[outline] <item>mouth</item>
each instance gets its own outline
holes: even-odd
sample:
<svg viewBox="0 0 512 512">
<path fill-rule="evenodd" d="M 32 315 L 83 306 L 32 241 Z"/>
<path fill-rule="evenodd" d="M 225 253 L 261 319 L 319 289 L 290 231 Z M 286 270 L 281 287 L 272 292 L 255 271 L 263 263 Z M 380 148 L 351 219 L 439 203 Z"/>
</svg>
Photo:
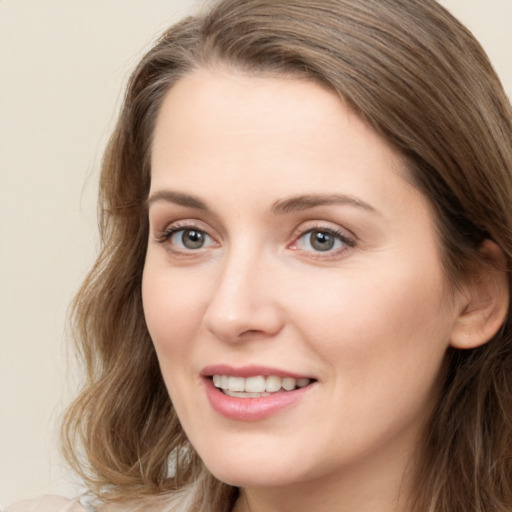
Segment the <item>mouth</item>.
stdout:
<svg viewBox="0 0 512 512">
<path fill-rule="evenodd" d="M 205 384 L 206 395 L 211 406 L 215 412 L 230 420 L 248 422 L 265 420 L 289 408 L 304 402 L 317 386 L 317 379 L 304 375 L 296 374 L 273 368 L 252 365 L 241 367 L 233 367 L 225 365 L 217 365 L 204 368 L 201 375 Z"/>
<path fill-rule="evenodd" d="M 247 377 L 219 374 L 215 374 L 209 377 L 212 381 L 215 388 L 216 388 L 228 396 L 238 398 L 256 398 L 267 397 L 275 394 L 288 392 L 307 387 L 314 382 L 314 379 L 307 378 L 281 377 L 277 375 L 259 375 Z"/>
</svg>

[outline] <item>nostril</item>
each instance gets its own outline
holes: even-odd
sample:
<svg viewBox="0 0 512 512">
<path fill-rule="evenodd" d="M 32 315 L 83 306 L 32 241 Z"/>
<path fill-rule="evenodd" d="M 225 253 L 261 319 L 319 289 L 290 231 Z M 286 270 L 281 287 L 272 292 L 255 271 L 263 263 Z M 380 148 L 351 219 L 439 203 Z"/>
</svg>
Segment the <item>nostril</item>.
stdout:
<svg viewBox="0 0 512 512">
<path fill-rule="evenodd" d="M 240 338 L 252 338 L 254 337 L 265 336 L 265 332 L 261 330 L 254 329 L 250 329 L 245 331 L 240 334 Z"/>
</svg>

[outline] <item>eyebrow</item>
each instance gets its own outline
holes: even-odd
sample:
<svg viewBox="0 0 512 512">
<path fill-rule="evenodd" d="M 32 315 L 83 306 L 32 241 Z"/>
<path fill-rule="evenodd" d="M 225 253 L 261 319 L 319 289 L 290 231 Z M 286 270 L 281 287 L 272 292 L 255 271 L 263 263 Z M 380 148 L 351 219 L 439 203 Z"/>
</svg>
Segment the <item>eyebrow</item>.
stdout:
<svg viewBox="0 0 512 512">
<path fill-rule="evenodd" d="M 320 206 L 333 205 L 346 205 L 356 207 L 372 213 L 379 213 L 372 205 L 360 199 L 353 196 L 342 194 L 305 194 L 277 201 L 272 206 L 271 210 L 274 215 L 283 215 L 297 211 L 301 211 Z M 173 203 L 181 206 L 204 210 L 209 209 L 205 202 L 192 195 L 169 190 L 160 190 L 151 195 L 148 199 L 146 205 L 148 209 L 153 203 L 161 201 Z"/>
<path fill-rule="evenodd" d="M 272 212 L 277 215 L 287 214 L 296 211 L 301 211 L 320 206 L 333 205 L 346 205 L 356 207 L 372 213 L 379 213 L 372 205 L 360 199 L 350 195 L 338 194 L 325 195 L 321 194 L 307 194 L 293 197 L 275 202 L 272 207 Z"/>
<path fill-rule="evenodd" d="M 159 201 L 163 201 L 172 203 L 177 204 L 181 206 L 193 208 L 203 210 L 209 210 L 206 204 L 198 198 L 188 194 L 167 190 L 160 190 L 151 195 L 148 199 L 146 203 L 147 209 L 154 203 Z"/>
</svg>

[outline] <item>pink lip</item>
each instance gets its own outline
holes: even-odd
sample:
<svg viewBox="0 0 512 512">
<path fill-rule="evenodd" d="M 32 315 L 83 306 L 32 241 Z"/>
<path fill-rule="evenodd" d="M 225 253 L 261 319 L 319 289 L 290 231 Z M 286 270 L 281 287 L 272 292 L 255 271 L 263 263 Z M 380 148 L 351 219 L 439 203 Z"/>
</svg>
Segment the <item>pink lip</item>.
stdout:
<svg viewBox="0 0 512 512">
<path fill-rule="evenodd" d="M 227 375 L 245 377 L 260 375 L 266 376 L 271 375 L 283 377 L 304 378 L 298 375 L 280 370 L 266 367 L 250 366 L 239 368 L 234 368 L 223 365 L 217 365 L 204 368 L 202 374 L 208 401 L 215 412 L 229 419 L 248 422 L 263 420 L 287 408 L 296 404 L 304 398 L 314 385 L 313 383 L 305 387 L 290 391 L 284 391 L 272 394 L 268 396 L 256 398 L 241 398 L 228 396 L 214 386 L 211 375 Z"/>
<path fill-rule="evenodd" d="M 282 378 L 289 377 L 298 379 L 303 378 L 312 378 L 307 376 L 297 374 L 275 368 L 253 365 L 241 367 L 234 367 L 227 365 L 219 364 L 221 365 L 214 365 L 205 367 L 201 372 L 201 376 L 210 377 L 214 375 L 224 375 L 242 377 L 246 378 L 254 376 L 277 376 Z"/>
</svg>

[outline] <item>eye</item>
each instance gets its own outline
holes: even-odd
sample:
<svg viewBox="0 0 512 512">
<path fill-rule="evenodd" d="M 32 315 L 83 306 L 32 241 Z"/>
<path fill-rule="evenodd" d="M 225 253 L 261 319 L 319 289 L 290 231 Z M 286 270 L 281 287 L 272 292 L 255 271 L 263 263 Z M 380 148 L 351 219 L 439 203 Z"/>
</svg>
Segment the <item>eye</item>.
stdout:
<svg viewBox="0 0 512 512">
<path fill-rule="evenodd" d="M 172 242 L 181 247 L 192 250 L 201 248 L 208 243 L 209 236 L 203 231 L 196 229 L 181 229 L 173 234 L 170 238 L 171 242 Z"/>
<path fill-rule="evenodd" d="M 213 239 L 205 231 L 195 227 L 175 227 L 167 230 L 159 240 L 160 242 L 169 244 L 173 248 L 177 249 L 179 251 L 191 251 L 201 249 L 209 246 L 214 243 Z"/>
<path fill-rule="evenodd" d="M 294 248 L 306 251 L 321 252 L 335 252 L 345 248 L 354 246 L 354 241 L 338 231 L 332 229 L 322 228 L 314 228 L 306 231 L 298 238 L 293 248 Z"/>
</svg>

